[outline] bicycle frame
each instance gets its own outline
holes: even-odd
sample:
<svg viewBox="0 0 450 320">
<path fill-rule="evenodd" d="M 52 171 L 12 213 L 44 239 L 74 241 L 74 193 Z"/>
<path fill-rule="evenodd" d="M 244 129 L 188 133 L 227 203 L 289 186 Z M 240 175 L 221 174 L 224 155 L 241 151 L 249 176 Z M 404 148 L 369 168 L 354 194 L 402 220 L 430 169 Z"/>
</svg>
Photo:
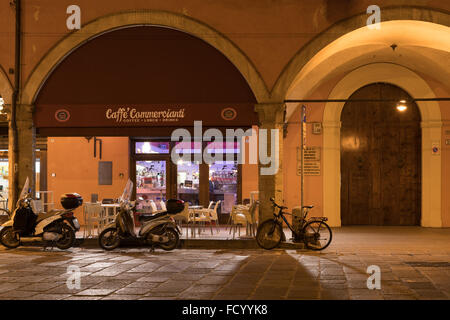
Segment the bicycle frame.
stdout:
<svg viewBox="0 0 450 320">
<path fill-rule="evenodd" d="M 291 224 L 287 221 L 286 217 L 284 216 L 285 214 L 293 216 L 293 214 L 285 212 L 283 212 L 283 208 L 279 208 L 279 211 L 277 215 L 275 212 L 273 214 L 277 223 L 281 223 L 278 218 L 282 218 L 282 219 L 286 224 L 291 231 L 296 236 L 294 237 L 298 237 L 303 234 L 301 233 L 303 229 L 303 228 L 306 224 L 309 221 L 306 218 L 310 209 L 309 207 L 305 207 L 304 209 L 303 207 L 304 213 L 305 214 L 302 214 L 300 227 L 298 229 L 299 232 L 295 231 Z M 317 221 L 325 221 L 328 219 L 324 218 L 317 218 Z"/>
<path fill-rule="evenodd" d="M 296 236 L 298 236 L 298 233 L 294 230 L 292 226 L 287 220 L 285 216 L 284 215 L 286 214 L 291 215 L 293 214 L 283 212 L 283 210 L 281 207 L 277 215 L 274 211 L 274 216 L 277 223 L 281 223 L 279 221 L 280 216 L 281 217 L 288 227 L 295 235 Z M 307 211 L 303 217 L 302 227 L 304 225 L 305 217 L 306 219 Z M 301 227 L 300 230 L 302 229 Z"/>
</svg>

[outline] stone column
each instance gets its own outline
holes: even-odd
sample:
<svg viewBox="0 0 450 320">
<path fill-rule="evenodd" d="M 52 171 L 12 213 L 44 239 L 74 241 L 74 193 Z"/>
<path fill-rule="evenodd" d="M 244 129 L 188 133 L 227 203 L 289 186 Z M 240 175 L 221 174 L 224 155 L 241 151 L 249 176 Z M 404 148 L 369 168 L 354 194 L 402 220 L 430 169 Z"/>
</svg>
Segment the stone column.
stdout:
<svg viewBox="0 0 450 320">
<path fill-rule="evenodd" d="M 258 148 L 259 152 L 259 162 L 258 169 L 259 199 L 260 203 L 259 210 L 259 219 L 260 223 L 263 221 L 271 218 L 273 214 L 273 208 L 269 198 L 273 197 L 278 204 L 283 204 L 283 177 L 282 162 L 283 140 L 283 129 L 285 113 L 285 104 L 257 104 L 254 111 L 258 112 L 259 124 L 259 129 L 258 136 L 259 144 Z M 278 168 L 275 172 L 264 173 L 264 169 L 271 167 L 271 163 L 265 164 L 261 164 L 261 145 L 267 145 L 267 155 L 271 156 L 272 147 L 274 151 L 278 148 L 278 152 L 274 155 Z M 272 136 L 278 132 L 278 136 L 275 142 L 279 145 L 277 146 L 272 146 Z M 266 140 L 261 130 L 266 130 Z"/>
<path fill-rule="evenodd" d="M 35 189 L 35 129 L 33 126 L 33 105 L 28 105 L 18 104 L 16 113 L 17 135 L 17 159 L 13 152 L 13 133 L 10 124 L 9 131 L 9 198 L 10 200 L 8 205 L 10 209 L 14 209 L 16 204 L 17 199 L 13 199 L 13 188 L 15 187 L 17 191 L 17 198 L 28 176 L 30 184 L 30 187 L 34 193 Z M 16 178 L 15 172 L 18 173 Z"/>
</svg>

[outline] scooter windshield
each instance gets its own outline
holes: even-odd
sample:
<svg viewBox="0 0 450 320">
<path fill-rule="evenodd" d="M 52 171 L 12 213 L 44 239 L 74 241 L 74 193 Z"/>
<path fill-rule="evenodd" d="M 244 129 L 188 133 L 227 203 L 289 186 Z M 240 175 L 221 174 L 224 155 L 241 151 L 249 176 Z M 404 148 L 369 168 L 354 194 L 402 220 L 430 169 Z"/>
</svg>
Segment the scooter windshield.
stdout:
<svg viewBox="0 0 450 320">
<path fill-rule="evenodd" d="M 27 176 L 25 183 L 19 197 L 20 201 L 21 200 L 25 199 L 27 195 L 29 192 L 29 179 Z"/>
<path fill-rule="evenodd" d="M 127 183 L 123 192 L 122 196 L 119 198 L 120 202 L 128 201 L 130 200 L 133 186 L 133 182 L 129 179 L 128 179 Z"/>
</svg>

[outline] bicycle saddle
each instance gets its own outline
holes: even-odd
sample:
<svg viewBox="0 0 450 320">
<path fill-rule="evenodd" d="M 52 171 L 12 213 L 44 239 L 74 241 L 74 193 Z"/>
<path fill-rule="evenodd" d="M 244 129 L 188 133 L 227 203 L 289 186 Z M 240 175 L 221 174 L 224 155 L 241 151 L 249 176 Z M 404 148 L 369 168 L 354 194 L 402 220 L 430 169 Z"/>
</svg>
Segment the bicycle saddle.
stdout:
<svg viewBox="0 0 450 320">
<path fill-rule="evenodd" d="M 311 205 L 307 205 L 309 206 L 303 206 L 303 208 L 306 208 L 311 209 L 315 206 Z"/>
</svg>

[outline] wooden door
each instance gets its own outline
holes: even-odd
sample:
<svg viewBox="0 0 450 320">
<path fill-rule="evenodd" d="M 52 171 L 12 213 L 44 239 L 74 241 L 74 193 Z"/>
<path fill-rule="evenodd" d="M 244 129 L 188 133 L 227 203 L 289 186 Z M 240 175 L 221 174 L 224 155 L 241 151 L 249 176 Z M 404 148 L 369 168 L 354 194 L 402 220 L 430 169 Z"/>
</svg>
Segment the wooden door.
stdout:
<svg viewBox="0 0 450 320">
<path fill-rule="evenodd" d="M 401 112 L 397 110 L 395 102 L 349 102 L 345 104 L 341 116 L 342 125 L 341 130 L 341 211 L 342 225 L 390 225 L 394 226 L 409 225 L 419 225 L 421 213 L 421 144 L 420 113 L 416 103 L 409 103 L 407 110 Z M 357 90 L 349 99 L 391 99 L 397 101 L 411 98 L 404 90 L 392 85 L 381 83 L 375 83 Z"/>
</svg>

